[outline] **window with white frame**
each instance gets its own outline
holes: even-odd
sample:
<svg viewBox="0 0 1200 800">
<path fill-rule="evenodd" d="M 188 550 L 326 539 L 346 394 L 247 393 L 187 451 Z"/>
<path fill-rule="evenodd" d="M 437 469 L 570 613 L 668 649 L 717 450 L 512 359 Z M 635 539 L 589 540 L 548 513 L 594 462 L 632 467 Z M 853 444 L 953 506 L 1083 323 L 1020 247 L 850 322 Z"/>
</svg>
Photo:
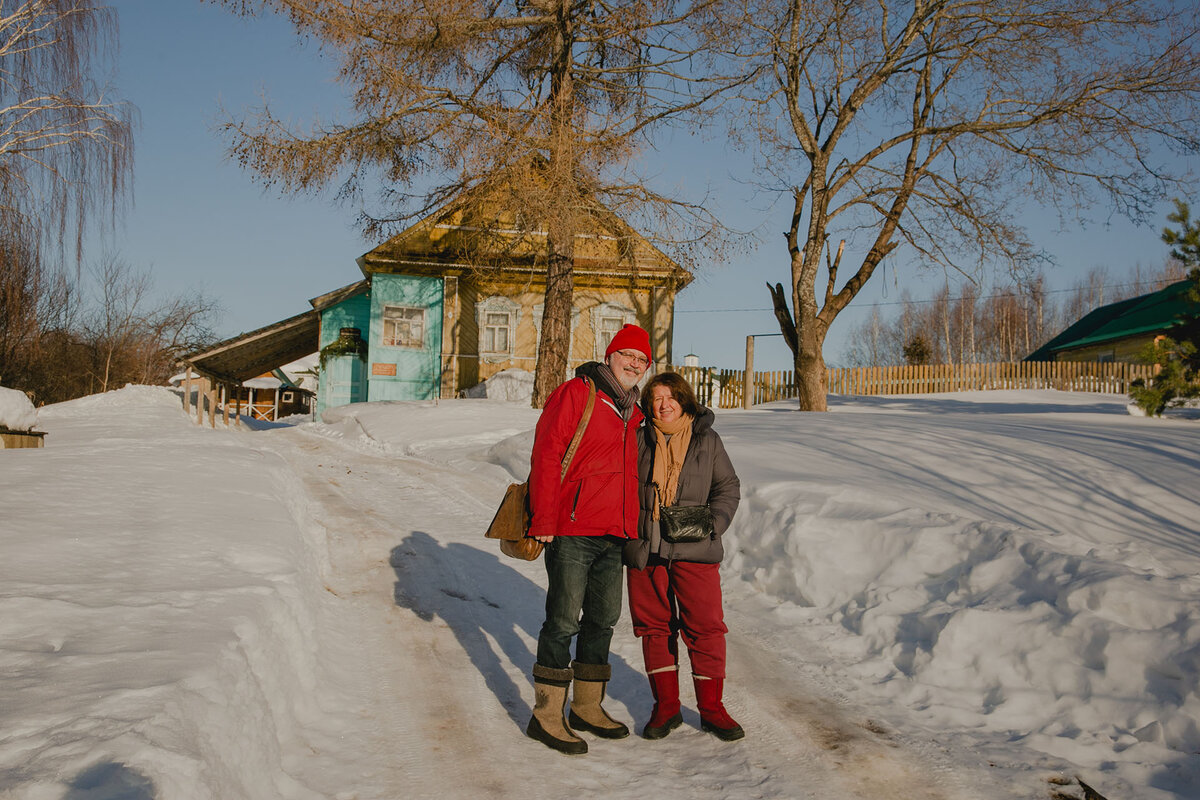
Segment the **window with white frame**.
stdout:
<svg viewBox="0 0 1200 800">
<path fill-rule="evenodd" d="M 496 361 L 512 357 L 514 353 L 517 323 L 520 315 L 520 307 L 514 300 L 500 296 L 490 296 L 476 304 L 476 314 L 479 330 L 479 354 L 486 360 Z"/>
<path fill-rule="evenodd" d="M 389 346 L 420 349 L 424 347 L 425 317 L 426 309 L 417 307 L 385 305 L 383 309 L 383 330 L 382 345 Z"/>
<path fill-rule="evenodd" d="M 602 360 L 605 352 L 614 335 L 626 324 L 635 323 L 636 317 L 633 309 L 613 303 L 602 303 L 592 309 L 591 315 L 593 332 L 595 332 L 595 352 L 594 357 L 598 360 Z"/>
<path fill-rule="evenodd" d="M 492 354 L 511 352 L 510 337 L 511 324 L 510 315 L 505 312 L 489 312 L 485 316 L 481 339 L 482 339 L 481 352 Z"/>
</svg>

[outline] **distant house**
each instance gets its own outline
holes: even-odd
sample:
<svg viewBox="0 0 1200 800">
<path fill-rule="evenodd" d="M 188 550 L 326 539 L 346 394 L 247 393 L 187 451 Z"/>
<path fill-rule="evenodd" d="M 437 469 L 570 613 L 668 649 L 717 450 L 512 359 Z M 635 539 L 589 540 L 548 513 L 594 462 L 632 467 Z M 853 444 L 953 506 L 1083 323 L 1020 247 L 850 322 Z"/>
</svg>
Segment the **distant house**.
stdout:
<svg viewBox="0 0 1200 800">
<path fill-rule="evenodd" d="M 516 368 L 534 371 L 546 283 L 546 226 L 523 221 L 492 196 L 478 196 L 451 204 L 386 241 L 356 260 L 365 278 L 311 300 L 312 310 L 219 344 L 183 359 L 185 364 L 211 380 L 232 386 L 262 373 L 266 359 L 294 357 L 297 350 L 320 350 L 318 410 L 354 402 L 385 400 L 420 400 L 459 396 L 501 370 Z M 618 217 L 598 205 L 589 209 L 588 220 L 575 242 L 574 291 L 568 371 L 586 361 L 602 358 L 611 336 L 626 323 L 635 323 L 649 330 L 655 363 L 670 364 L 675 293 L 690 283 L 693 277 Z"/>
<path fill-rule="evenodd" d="M 1169 334 L 1171 329 L 1180 324 L 1181 316 L 1189 310 L 1190 305 L 1186 295 L 1192 284 L 1188 279 L 1169 285 L 1158 291 L 1103 306 L 1089 313 L 1027 357 L 1025 361 L 1114 362 L 1136 363 L 1139 351 L 1160 336 Z"/>
<path fill-rule="evenodd" d="M 315 393 L 289 380 L 280 379 L 277 369 L 270 374 L 261 375 L 243 382 L 235 401 L 246 414 L 254 419 L 269 421 L 274 421 L 288 416 L 308 414 L 312 413 L 315 403 Z"/>
<path fill-rule="evenodd" d="M 227 387 L 224 402 L 241 413 L 257 420 L 272 421 L 296 414 L 309 414 L 314 410 L 316 401 L 316 382 L 315 370 L 317 359 L 315 353 L 306 357 L 267 371 Z M 187 377 L 183 372 L 169 379 L 172 386 L 181 387 Z"/>
</svg>

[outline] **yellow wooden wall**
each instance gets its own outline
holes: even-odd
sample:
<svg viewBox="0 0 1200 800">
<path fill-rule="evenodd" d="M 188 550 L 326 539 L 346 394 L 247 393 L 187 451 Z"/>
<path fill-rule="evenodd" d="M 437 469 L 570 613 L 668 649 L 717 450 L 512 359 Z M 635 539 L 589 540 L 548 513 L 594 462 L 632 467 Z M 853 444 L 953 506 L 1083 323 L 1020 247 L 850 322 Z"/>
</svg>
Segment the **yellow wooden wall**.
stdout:
<svg viewBox="0 0 1200 800">
<path fill-rule="evenodd" d="M 534 312 L 544 301 L 543 287 L 532 283 L 524 285 L 463 278 L 447 278 L 444 299 L 442 397 L 452 397 L 503 370 L 516 367 L 531 372 L 535 370 L 538 333 Z M 568 375 L 579 365 L 596 358 L 595 345 L 597 332 L 593 326 L 593 310 L 607 302 L 634 310 L 632 322 L 652 332 L 651 340 L 656 362 L 666 365 L 671 359 L 671 338 L 674 298 L 672 292 L 664 289 L 652 290 L 624 286 L 603 288 L 584 287 L 575 289 L 572 341 L 568 367 Z M 490 296 L 505 297 L 515 302 L 519 310 L 512 357 L 505 359 L 479 355 L 480 333 L 476 311 L 476 304 Z"/>
</svg>

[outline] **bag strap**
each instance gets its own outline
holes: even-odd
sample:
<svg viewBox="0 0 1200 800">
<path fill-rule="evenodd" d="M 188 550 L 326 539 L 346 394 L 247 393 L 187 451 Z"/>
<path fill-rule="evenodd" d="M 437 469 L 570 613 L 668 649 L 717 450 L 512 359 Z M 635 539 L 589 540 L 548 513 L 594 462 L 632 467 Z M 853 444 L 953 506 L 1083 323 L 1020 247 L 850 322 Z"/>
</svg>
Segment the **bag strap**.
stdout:
<svg viewBox="0 0 1200 800">
<path fill-rule="evenodd" d="M 560 476 L 560 482 L 564 481 L 570 464 L 582 438 L 593 411 L 596 394 L 596 388 L 594 382 L 585 377 L 581 376 L 589 388 L 588 398 L 582 415 L 572 440 L 564 456 Z"/>
</svg>

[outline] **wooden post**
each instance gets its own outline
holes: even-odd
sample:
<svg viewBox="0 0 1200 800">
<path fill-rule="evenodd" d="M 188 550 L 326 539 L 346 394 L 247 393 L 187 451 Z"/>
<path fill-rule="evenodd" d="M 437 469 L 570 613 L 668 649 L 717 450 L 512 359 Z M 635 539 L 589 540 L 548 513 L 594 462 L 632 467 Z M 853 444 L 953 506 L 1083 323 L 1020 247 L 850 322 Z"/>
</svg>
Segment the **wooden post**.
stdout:
<svg viewBox="0 0 1200 800">
<path fill-rule="evenodd" d="M 217 388 L 215 383 L 210 382 L 208 396 L 208 422 L 210 427 L 215 428 L 215 420 L 217 396 Z"/>
<path fill-rule="evenodd" d="M 743 379 L 743 401 L 742 408 L 747 409 L 752 407 L 754 399 L 754 336 L 749 334 L 746 338 L 745 372 Z"/>
<path fill-rule="evenodd" d="M 272 417 L 272 421 L 278 421 L 279 417 L 279 404 L 283 386 L 282 384 L 275 390 Z"/>
<path fill-rule="evenodd" d="M 221 387 L 221 400 L 223 423 L 227 428 L 229 425 L 229 417 L 228 384 L 222 382 Z"/>
<path fill-rule="evenodd" d="M 207 377 L 202 377 L 198 383 L 197 387 L 196 408 L 196 421 L 198 425 L 203 425 L 203 411 L 204 397 L 206 393 L 206 386 L 208 381 Z"/>
<path fill-rule="evenodd" d="M 182 406 L 185 414 L 190 413 L 190 399 L 191 377 L 191 367 L 189 363 L 185 371 L 185 376 L 183 384 Z"/>
<path fill-rule="evenodd" d="M 235 403 L 235 427 L 240 427 L 241 405 L 241 385 L 239 384 L 237 388 Z"/>
</svg>

